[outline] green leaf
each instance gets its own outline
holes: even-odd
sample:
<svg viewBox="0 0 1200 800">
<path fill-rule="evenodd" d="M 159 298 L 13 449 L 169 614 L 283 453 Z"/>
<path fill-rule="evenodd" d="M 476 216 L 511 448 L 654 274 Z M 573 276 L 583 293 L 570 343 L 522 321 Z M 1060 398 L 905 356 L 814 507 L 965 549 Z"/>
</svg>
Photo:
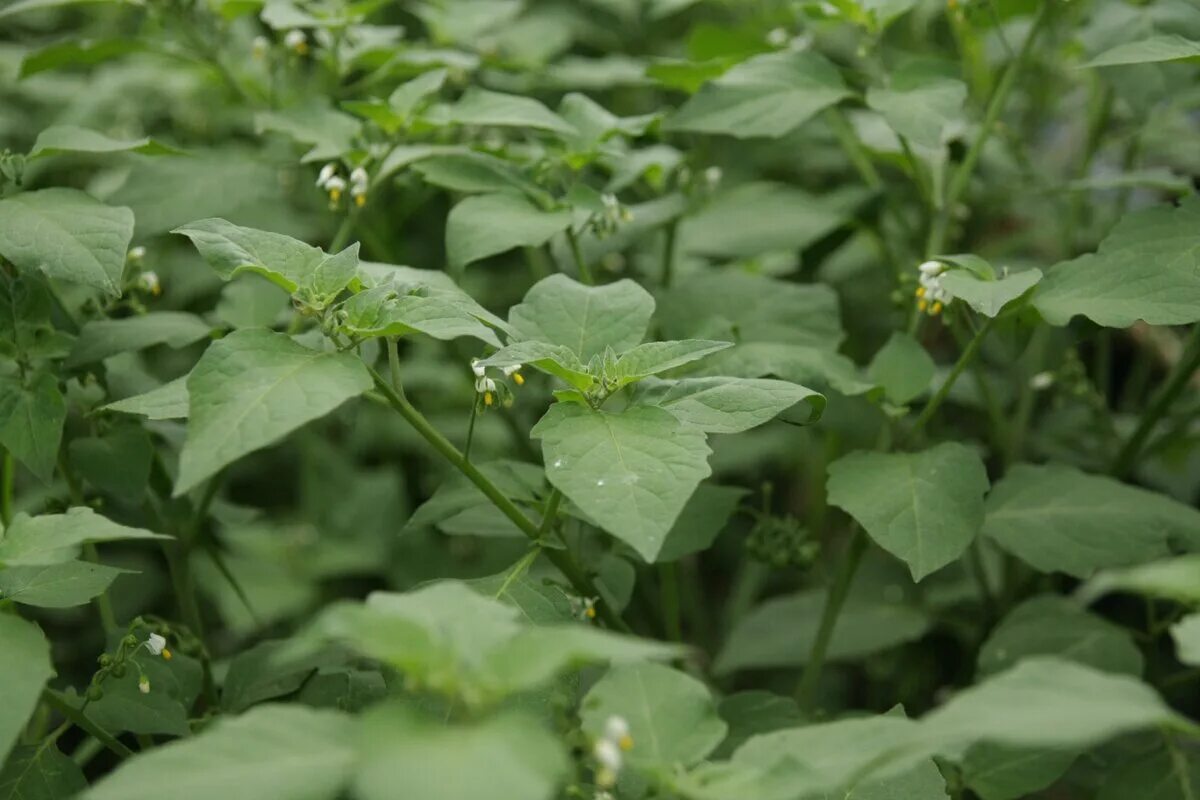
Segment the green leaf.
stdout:
<svg viewBox="0 0 1200 800">
<path fill-rule="evenodd" d="M 564 275 L 556 274 L 540 281 L 531 288 L 522 302 L 510 309 L 509 322 L 519 340 L 529 339 L 569 347 L 584 364 L 610 348 L 617 353 L 622 353 L 638 344 L 645 336 L 654 308 L 654 300 L 646 290 L 631 280 L 625 279 L 602 286 L 586 286 Z"/>
<path fill-rule="evenodd" d="M 464 725 L 446 725 L 439 721 L 419 719 L 407 709 L 384 706 L 370 713 L 363 722 L 365 744 L 363 760 L 355 775 L 355 797 L 365 800 L 392 800 L 401 786 L 405 800 L 550 800 L 567 776 L 569 763 L 561 741 L 534 719 L 511 713 Z"/>
<path fill-rule="evenodd" d="M 683 557 L 709 548 L 733 515 L 742 499 L 750 492 L 746 489 L 702 483 L 688 500 L 667 536 L 655 560 L 660 563 L 678 560 Z"/>
<path fill-rule="evenodd" d="M 325 649 L 296 658 L 288 658 L 289 641 L 267 640 L 243 651 L 231 660 L 222 688 L 221 703 L 223 708 L 233 713 L 240 713 L 260 703 L 295 693 L 315 672 L 324 667 L 340 665 L 346 663 L 346 655 L 337 649 Z"/>
<path fill-rule="evenodd" d="M 966 752 L 961 765 L 964 782 L 983 800 L 1019 800 L 1048 787 L 1061 777 L 1076 759 L 1078 751 L 1074 749 L 1038 749 L 981 743 L 973 746 Z"/>
<path fill-rule="evenodd" d="M 447 69 L 435 69 L 421 74 L 397 87 L 388 98 L 388 105 L 400 118 L 403 123 L 411 120 L 414 112 L 430 96 L 440 91 L 448 74 Z"/>
<path fill-rule="evenodd" d="M 224 800 L 258 800 L 268 796 L 275 800 L 336 800 L 350 776 L 355 755 L 352 747 L 354 728 L 350 718 L 336 712 L 310 710 L 300 706 L 261 706 L 239 717 L 223 717 L 197 736 L 151 750 L 125 762 L 81 795 L 79 800 L 161 800 L 165 785 L 178 798 L 220 798 Z"/>
<path fill-rule="evenodd" d="M 1101 243 L 1097 252 L 1059 263 L 1047 272 L 1033 298 L 1033 304 L 1052 325 L 1063 325 L 1081 313 L 1101 326 L 1126 328 L 1140 319 L 1151 325 L 1187 324 L 1200 320 L 1200 271 L 1196 270 L 1197 247 L 1195 232 L 1200 222 L 1200 197 L 1187 197 L 1177 206 L 1160 206 L 1134 211 L 1125 215 Z"/>
<path fill-rule="evenodd" d="M 4 645 L 0 650 L 0 705 L 6 710 L 0 716 L 0 759 L 5 758 L 22 732 L 26 722 L 35 709 L 46 681 L 55 674 L 50 658 L 50 647 L 41 630 L 33 623 L 9 613 L 0 613 L 0 640 Z"/>
<path fill-rule="evenodd" d="M 358 338 L 387 336 L 394 337 L 415 333 L 421 333 L 442 340 L 449 340 L 464 336 L 470 336 L 499 347 L 499 341 L 494 332 L 480 321 L 469 306 L 460 303 L 457 293 L 439 291 L 425 287 L 413 287 L 392 283 L 371 288 L 353 295 L 340 308 L 346 315 L 342 326 L 345 331 Z"/>
<path fill-rule="evenodd" d="M 125 413 L 141 415 L 153 420 L 174 419 L 186 419 L 189 412 L 189 398 L 187 384 L 187 376 L 183 376 L 145 393 L 107 404 L 104 409 Z"/>
<path fill-rule="evenodd" d="M 300 345 L 284 334 L 259 329 L 247 329 L 234 332 L 210 346 L 188 377 L 187 387 L 190 400 L 187 438 L 180 456 L 180 470 L 174 492 L 177 497 L 241 456 L 270 445 L 306 423 L 330 413 L 346 401 L 361 394 L 373 385 L 369 374 L 359 358 L 350 352 L 317 352 Z"/>
<path fill-rule="evenodd" d="M 681 423 L 667 411 L 652 407 L 634 407 L 619 413 L 599 411 L 574 404 L 559 403 L 552 406 L 530 433 L 541 440 L 549 481 L 605 530 L 633 547 L 646 561 L 653 562 L 679 514 L 700 481 L 711 473 L 706 460 L 710 452 L 702 431 Z"/>
<path fill-rule="evenodd" d="M 808 662 L 826 600 L 826 590 L 811 589 L 799 593 L 771 599 L 758 606 L 738 621 L 716 659 L 713 669 L 719 674 L 728 674 L 737 670 L 802 666 Z M 925 613 L 909 604 L 889 602 L 882 598 L 852 595 L 840 614 L 829 645 L 827 658 L 834 662 L 855 660 L 920 638 L 931 628 L 931 620 Z"/>
<path fill-rule="evenodd" d="M 818 241 L 848 221 L 852 211 L 867 195 L 856 188 L 819 196 L 789 185 L 769 182 L 753 182 L 740 185 L 717 195 L 696 214 L 686 217 L 680 225 L 679 237 L 681 252 L 716 259 L 744 259 L 775 252 L 800 250 Z"/>
<path fill-rule="evenodd" d="M 56 564 L 8 567 L 0 570 L 0 599 L 6 599 L 27 605 L 50 608 L 66 608 L 85 604 L 108 589 L 116 577 L 129 571 L 83 561 L 68 561 Z"/>
<path fill-rule="evenodd" d="M 858 521 L 877 544 L 904 561 L 917 581 L 958 558 L 973 541 L 983 522 L 984 510 L 983 496 L 988 490 L 987 474 L 978 455 L 965 445 L 947 442 L 918 453 L 851 453 L 830 465 L 827 490 L 830 503 L 846 511 Z"/>
<path fill-rule="evenodd" d="M 82 544 L 131 540 L 168 539 L 172 538 L 141 529 L 123 526 L 113 522 L 86 507 L 75 507 L 62 514 L 54 514 L 31 517 L 23 513 L 18 513 L 0 540 L 0 563 L 9 566 L 29 566 L 57 564 L 75 559 L 79 554 Z"/>
<path fill-rule="evenodd" d="M 696 373 L 751 378 L 774 376 L 797 384 L 825 386 L 846 395 L 858 395 L 875 391 L 875 383 L 866 380 L 856 365 L 846 357 L 823 348 L 779 342 L 752 342 L 720 352 L 702 363 Z"/>
<path fill-rule="evenodd" d="M 71 759 L 61 753 L 54 742 L 46 741 L 38 746 L 20 746 L 15 749 L 0 771 L 0 797 L 4 800 L 61 800 L 75 796 L 79 792 L 87 788 L 88 784 L 79 766 Z"/>
<path fill-rule="evenodd" d="M 578 134 L 574 127 L 533 98 L 470 87 L 459 101 L 448 110 L 447 121 L 463 125 L 529 128 L 567 135 Z"/>
<path fill-rule="evenodd" d="M 568 384 L 582 391 L 586 391 L 594 385 L 595 380 L 577 354 L 568 346 L 532 340 L 527 340 L 508 345 L 479 363 L 486 368 L 490 367 L 501 368 L 522 365 L 530 365 L 541 371 L 559 378 Z"/>
<path fill-rule="evenodd" d="M 718 714 L 712 696 L 705 685 L 684 673 L 666 666 L 650 663 L 613 668 L 591 688 L 581 702 L 580 714 L 583 731 L 594 739 L 603 739 L 610 717 L 621 717 L 627 722 L 634 746 L 625 754 L 631 764 L 648 767 L 691 766 L 707 756 L 724 738 L 728 727 Z"/>
<path fill-rule="evenodd" d="M 710 433 L 730 434 L 742 432 L 763 424 L 800 402 L 805 402 L 808 409 L 807 422 L 814 422 L 820 418 L 825 406 L 825 396 L 800 385 L 780 380 L 719 377 L 650 382 L 636 402 L 662 407 L 682 422 Z"/>
<path fill-rule="evenodd" d="M 1191 613 L 1170 627 L 1171 636 L 1175 644 L 1177 657 L 1181 663 L 1191 666 L 1200 666 L 1200 613 Z"/>
<path fill-rule="evenodd" d="M 413 531 L 441 525 L 469 511 L 487 508 L 494 509 L 490 501 L 475 484 L 461 474 L 454 474 L 439 485 L 431 498 L 416 509 L 405 524 L 404 531 Z M 545 491 L 544 471 L 539 465 L 504 460 L 477 464 L 478 469 L 510 499 L 519 504 L 531 503 Z M 514 535 L 523 535 L 511 521 L 501 516 L 505 532 Z"/>
<path fill-rule="evenodd" d="M 99 489 L 131 502 L 137 502 L 143 498 L 149 480 L 154 452 L 153 444 L 148 433 L 138 425 L 118 425 L 101 436 L 73 438 L 68 449 L 70 462 L 87 482 Z"/>
<path fill-rule="evenodd" d="M 103 685 L 104 696 L 87 704 L 87 714 L 97 724 L 111 733 L 128 732 L 140 735 L 157 735 L 183 737 L 190 735 L 189 713 L 201 690 L 203 672 L 198 660 L 175 652 L 170 662 L 161 658 L 143 657 L 139 659 L 140 670 L 130 666 L 122 677 L 111 676 Z M 150 684 L 150 692 L 144 693 L 140 690 L 139 683 L 143 675 Z"/>
<path fill-rule="evenodd" d="M 330 303 L 355 277 L 358 265 L 358 247 L 357 242 L 336 254 L 330 254 L 285 235 L 238 226 L 221 219 L 196 220 L 171 232 L 189 237 L 205 261 L 223 278 L 229 280 L 244 270 L 262 275 L 291 293 L 298 294 L 311 306 L 322 308 Z"/>
<path fill-rule="evenodd" d="M 56 125 L 41 131 L 30 153 L 30 159 L 63 153 L 97 153 L 132 152 L 152 156 L 181 154 L 179 150 L 162 144 L 147 137 L 136 139 L 116 139 L 96 131 L 72 125 Z"/>
<path fill-rule="evenodd" d="M 640 344 L 621 354 L 616 363 L 616 374 L 619 385 L 626 385 L 646 377 L 670 370 L 732 346 L 731 342 L 724 342 L 700 340 L 685 340 L 681 341 L 651 342 Z"/>
<path fill-rule="evenodd" d="M 1166 599 L 1192 606 L 1200 605 L 1200 555 L 1186 555 L 1122 569 L 1111 569 L 1100 571 L 1077 591 L 1077 598 L 1085 604 L 1093 602 L 1101 596 L 1116 591 L 1131 592 L 1149 597 Z"/>
<path fill-rule="evenodd" d="M 439 270 L 419 269 L 386 263 L 359 261 L 359 280 L 365 287 L 372 288 L 386 285 L 405 286 L 410 291 L 417 291 L 427 296 L 435 296 L 456 305 L 491 327 L 507 331 L 509 327 L 505 321 L 483 307 L 457 285 L 449 275 Z"/>
<path fill-rule="evenodd" d="M 866 97 L 867 105 L 882 115 L 893 130 L 919 148 L 940 150 L 945 142 L 947 128 L 963 118 L 963 106 L 967 96 L 967 86 L 961 81 L 941 74 L 940 70 L 925 63 L 914 62 L 889 72 L 887 88 L 869 88 Z"/>
<path fill-rule="evenodd" d="M 928 352 L 909 334 L 894 331 L 887 343 L 875 354 L 867 371 L 870 378 L 883 388 L 888 398 L 897 404 L 904 405 L 922 395 L 928 390 L 934 376 L 935 364 Z"/>
<path fill-rule="evenodd" d="M 448 260 L 452 266 L 459 267 L 519 247 L 539 247 L 571 224 L 572 216 L 568 210 L 547 211 L 538 207 L 522 196 L 508 193 L 494 193 L 469 197 L 460 202 L 451 210 L 446 223 L 446 246 Z"/>
<path fill-rule="evenodd" d="M 1144 659 L 1127 631 L 1082 609 L 1078 604 L 1057 596 L 1039 596 L 1026 601 L 1011 611 L 992 632 L 980 649 L 977 662 L 977 676 L 985 677 L 1005 670 L 1027 657 L 1042 655 L 1062 657 L 1103 671 L 1140 676 Z"/>
<path fill-rule="evenodd" d="M 10 16 L 30 11 L 37 11 L 68 6 L 102 3 L 128 3 L 132 5 L 140 5 L 142 0 L 16 0 L 0 10 L 0 19 Z"/>
<path fill-rule="evenodd" d="M 1091 68 L 1187 60 L 1200 58 L 1200 42 L 1189 40 L 1175 34 L 1163 34 L 1132 42 L 1126 42 L 1106 50 L 1081 66 L 1081 68 Z"/>
<path fill-rule="evenodd" d="M 784 136 L 824 109 L 849 96 L 849 92 L 835 66 L 823 57 L 813 52 L 790 51 L 756 56 L 734 67 L 703 87 L 666 121 L 666 128 L 670 130 L 725 134 L 740 138 Z"/>
<path fill-rule="evenodd" d="M 1139 800 L 1189 800 L 1189 795 L 1194 797 L 1195 787 L 1200 786 L 1200 763 L 1188 748 L 1181 747 L 1174 754 L 1163 745 L 1147 752 L 1130 753 L 1120 761 L 1106 763 L 1102 784 L 1098 788 L 1095 800 L 1125 800 L 1135 797 Z"/>
<path fill-rule="evenodd" d="M 119 296 L 129 242 L 133 234 L 134 218 L 129 208 L 107 206 L 81 191 L 63 188 L 51 188 L 13 195 L 0 200 L 0 255 L 24 270 L 40 270 L 50 277 L 83 284 L 100 290 L 113 297 Z"/>
<path fill-rule="evenodd" d="M 259 112 L 255 114 L 255 127 L 258 134 L 270 131 L 280 133 L 311 148 L 301 158 L 302 163 L 335 159 L 353 150 L 356 137 L 361 133 L 362 123 L 353 117 L 330 107 L 326 101 L 313 101 L 297 107 L 281 110 Z"/>
<path fill-rule="evenodd" d="M 966 302 L 976 311 L 989 317 L 996 317 L 1006 305 L 1024 295 L 1042 279 L 1042 272 L 1034 267 L 996 280 L 985 280 L 965 270 L 951 270 L 939 277 L 942 285 L 953 296 Z"/>
<path fill-rule="evenodd" d="M 1200 541 L 1200 512 L 1158 493 L 1126 485 L 1106 476 L 1090 475 L 1064 465 L 1017 465 L 994 487 L 988 499 L 983 534 L 1010 553 L 1043 572 L 1063 572 L 1076 577 L 1086 578 L 1098 569 L 1138 563 L 1168 555 L 1171 540 Z"/>
<path fill-rule="evenodd" d="M 53 473 L 67 412 L 66 402 L 59 388 L 57 378 L 49 372 L 36 372 L 26 386 L 17 374 L 0 374 L 0 443 L 33 473 L 45 482 Z"/>
<path fill-rule="evenodd" d="M 161 343 L 179 349 L 209 336 L 213 328 L 194 314 L 172 311 L 160 311 L 115 320 L 103 319 L 91 321 L 84 325 L 65 364 L 69 368 L 102 360 L 118 353 L 144 349 Z"/>
<path fill-rule="evenodd" d="M 91 66 L 112 60 L 126 54 L 144 49 L 143 44 L 131 39 L 108 38 L 102 39 L 61 40 L 43 47 L 30 49 L 21 60 L 20 77 L 24 78 L 43 72 L 65 66 Z"/>
<path fill-rule="evenodd" d="M 554 202 L 551 196 L 526 178 L 508 161 L 485 153 L 467 152 L 431 156 L 414 163 L 412 169 L 421 175 L 426 182 L 453 191 L 467 193 L 507 192 L 518 191 L 543 205 Z"/>
<path fill-rule="evenodd" d="M 729 727 L 729 732 L 713 756 L 726 758 L 753 736 L 802 725 L 808 720 L 794 699 L 761 690 L 748 690 L 734 693 L 721 698 L 718 704 L 718 711 Z"/>
</svg>

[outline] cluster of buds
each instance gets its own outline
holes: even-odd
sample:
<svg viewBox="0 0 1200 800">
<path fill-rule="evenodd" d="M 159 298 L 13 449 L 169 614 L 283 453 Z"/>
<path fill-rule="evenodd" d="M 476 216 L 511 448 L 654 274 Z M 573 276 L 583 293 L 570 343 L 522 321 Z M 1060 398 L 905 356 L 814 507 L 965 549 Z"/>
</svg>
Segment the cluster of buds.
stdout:
<svg viewBox="0 0 1200 800">
<path fill-rule="evenodd" d="M 471 364 L 472 372 L 475 378 L 475 392 L 482 397 L 484 407 L 492 407 L 499 397 L 505 405 L 511 405 L 512 399 L 506 384 L 497 382 L 486 375 L 486 368 L 481 363 L 479 359 L 472 359 Z M 518 386 L 522 386 L 526 380 L 520 371 L 523 365 L 517 364 L 504 367 L 502 371 L 505 377 L 510 379 Z"/>
<path fill-rule="evenodd" d="M 946 265 L 936 261 L 927 261 L 919 265 L 919 285 L 915 292 L 919 312 L 935 315 L 939 314 L 943 309 L 954 297 L 942 286 L 941 277 L 946 272 Z"/>
<path fill-rule="evenodd" d="M 630 751 L 634 744 L 627 721 L 619 716 L 610 716 L 605 723 L 603 735 L 593 744 L 593 755 L 597 763 L 595 778 L 596 785 L 605 791 L 616 784 L 623 762 L 623 753 Z"/>
<path fill-rule="evenodd" d="M 581 597 L 573 595 L 568 595 L 568 601 L 570 605 L 572 614 L 575 617 L 582 620 L 594 620 L 597 614 L 596 605 L 598 598 L 592 597 Z"/>
<path fill-rule="evenodd" d="M 776 568 L 792 568 L 807 570 L 814 564 L 820 552 L 820 543 L 792 516 L 776 517 L 756 512 L 757 521 L 744 543 L 747 552 L 756 560 Z"/>
<path fill-rule="evenodd" d="M 719 186 L 723 178 L 723 171 L 721 167 L 712 165 L 697 173 L 688 166 L 683 164 L 675 173 L 675 184 L 688 195 L 704 196 L 713 194 Z"/>
<path fill-rule="evenodd" d="M 627 223 L 633 220 L 633 212 L 627 207 L 622 205 L 614 193 L 606 193 L 601 196 L 603 209 L 601 213 L 594 214 L 591 220 L 591 227 L 596 236 L 604 236 L 615 232 L 621 223 Z"/>
<path fill-rule="evenodd" d="M 284 38 L 284 43 L 287 48 L 300 56 L 304 56 L 308 54 L 309 50 L 308 38 L 305 32 L 299 29 L 293 29 L 288 31 Z"/>
<path fill-rule="evenodd" d="M 162 294 L 162 287 L 160 279 L 156 272 L 149 270 L 141 270 L 146 256 L 146 248 L 142 246 L 137 246 L 130 249 L 127 254 L 127 264 L 135 269 L 140 270 L 136 277 L 132 280 L 131 288 L 157 297 Z"/>
<path fill-rule="evenodd" d="M 151 683 L 136 655 L 144 649 L 153 656 L 171 660 L 172 654 L 167 645 L 167 638 L 156 632 L 151 632 L 143 641 L 131 632 L 121 639 L 115 654 L 103 653 L 98 660 L 100 669 L 94 674 L 85 696 L 87 702 L 95 701 L 104 697 L 103 684 L 111 677 L 119 679 L 125 676 L 130 664 L 136 669 L 138 674 L 137 687 L 142 694 L 148 694 L 151 690 Z M 143 624 L 140 618 L 132 622 L 131 629 Z"/>
</svg>

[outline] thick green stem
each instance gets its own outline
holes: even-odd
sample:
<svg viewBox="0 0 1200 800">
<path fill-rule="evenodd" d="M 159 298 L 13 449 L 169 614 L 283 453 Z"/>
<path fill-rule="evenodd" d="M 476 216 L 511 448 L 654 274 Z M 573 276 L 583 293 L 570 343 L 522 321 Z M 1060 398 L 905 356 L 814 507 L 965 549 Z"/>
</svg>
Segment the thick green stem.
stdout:
<svg viewBox="0 0 1200 800">
<path fill-rule="evenodd" d="M 353 231 L 355 220 L 355 214 L 351 212 L 345 216 L 329 246 L 329 253 L 335 253 L 340 252 L 348 244 Z"/>
<path fill-rule="evenodd" d="M 593 277 L 587 264 L 582 252 L 578 237 L 573 228 L 569 227 L 566 230 L 566 234 L 574 261 L 582 282 L 591 286 L 594 282 Z"/>
<path fill-rule="evenodd" d="M 85 731 L 119 757 L 127 759 L 135 753 L 103 728 L 94 722 L 81 711 L 69 703 L 59 692 L 48 688 L 43 691 L 42 699 L 76 726 Z"/>
<path fill-rule="evenodd" d="M 681 616 L 679 579 L 677 562 L 665 562 L 658 565 L 660 596 L 660 602 L 663 615 L 665 632 L 668 639 L 677 642 L 683 642 L 682 620 Z"/>
<path fill-rule="evenodd" d="M 883 186 L 883 182 L 871 161 L 869 156 L 861 144 L 856 133 L 842 111 L 836 107 L 830 107 L 825 113 L 826 122 L 837 139 L 839 144 L 865 184 L 872 189 L 878 189 Z"/>
<path fill-rule="evenodd" d="M 1157 424 L 1188 384 L 1193 374 L 1200 365 L 1200 324 L 1196 324 L 1193 329 L 1186 348 L 1154 398 L 1145 410 L 1135 431 L 1120 450 L 1111 467 L 1112 474 L 1117 477 L 1124 477 L 1133 469 L 1147 439 Z"/>
<path fill-rule="evenodd" d="M 550 534 L 553 529 L 557 519 L 559 510 L 563 496 L 561 492 L 558 488 L 553 488 L 546 503 L 542 521 L 539 527 L 539 538 L 543 539 Z"/>
<path fill-rule="evenodd" d="M 15 463 L 12 453 L 6 450 L 3 457 L 2 465 L 0 465 L 0 522 L 6 527 L 11 521 L 13 512 L 14 496 Z"/>
<path fill-rule="evenodd" d="M 935 216 L 927 241 L 926 256 L 938 255 L 944 249 L 949 219 L 966 189 L 985 146 L 996 126 L 1019 76 L 1047 19 L 1053 3 L 1045 2 L 1042 7 L 1016 57 L 1009 65 L 992 95 L 980 127 L 963 160 L 952 176 L 940 213 Z"/>
<path fill-rule="evenodd" d="M 858 525 L 854 524 L 847 547 L 828 593 L 816 637 L 796 691 L 797 700 L 802 710 L 810 710 L 813 706 L 815 693 L 831 639 L 838 619 L 867 545 L 867 538 Z"/>
<path fill-rule="evenodd" d="M 678 224 L 678 219 L 674 219 L 666 228 L 662 259 L 661 282 L 664 289 L 670 288 L 673 280 L 673 276 Z"/>
<path fill-rule="evenodd" d="M 398 413 L 441 455 L 477 486 L 490 501 L 532 541 L 541 542 L 541 530 L 485 475 L 463 456 L 403 395 L 399 393 L 372 368 L 368 368 L 373 378 L 376 388 L 394 410 Z M 598 607 L 601 618 L 612 628 L 628 631 L 627 626 L 601 596 L 594 583 L 579 567 L 567 551 L 548 549 L 546 555 L 572 585 L 579 594 L 585 597 L 601 597 Z"/>
<path fill-rule="evenodd" d="M 963 372 L 973 361 L 983 341 L 995 323 L 996 318 L 989 318 L 985 324 L 979 329 L 967 345 L 944 382 L 932 398 L 928 401 L 910 430 L 907 437 L 910 441 L 916 438 L 944 401 L 954 385 Z"/>
</svg>

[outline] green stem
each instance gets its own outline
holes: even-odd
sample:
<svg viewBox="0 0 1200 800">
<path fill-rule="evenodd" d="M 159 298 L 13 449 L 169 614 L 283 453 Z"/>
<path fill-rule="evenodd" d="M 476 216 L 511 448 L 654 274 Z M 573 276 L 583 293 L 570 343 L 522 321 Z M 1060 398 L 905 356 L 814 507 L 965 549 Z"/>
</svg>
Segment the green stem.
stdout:
<svg viewBox="0 0 1200 800">
<path fill-rule="evenodd" d="M 1019 76 L 1050 13 L 1053 3 L 1043 3 L 1041 8 L 1017 56 L 1009 65 L 993 92 L 980 127 L 963 160 L 953 174 L 940 213 L 936 216 L 927 241 L 926 256 L 939 254 L 944 248 L 949 219 L 966 189 L 987 142 L 993 132 Z"/>
<path fill-rule="evenodd" d="M 844 113 L 838 107 L 831 107 L 824 113 L 827 123 L 847 157 L 866 185 L 873 190 L 881 189 L 883 182 Z"/>
<path fill-rule="evenodd" d="M 469 412 L 469 418 L 467 434 L 463 452 L 463 458 L 469 460 L 475 430 L 477 414 L 476 405 L 474 398 L 477 397 L 473 395 L 473 400 Z"/>
<path fill-rule="evenodd" d="M 867 546 L 867 538 L 856 523 L 853 527 L 847 547 L 828 593 L 815 639 L 796 691 L 797 700 L 802 710 L 811 710 L 815 693 L 837 620 L 844 605 L 857 570 Z"/>
<path fill-rule="evenodd" d="M 1032 380 L 1042 362 L 1042 353 L 1046 343 L 1049 329 L 1045 326 L 1038 326 L 1032 334 L 1028 348 L 1028 358 L 1032 368 L 1019 371 L 1020 384 L 1014 413 L 1010 422 L 1007 443 L 1003 453 L 1006 470 L 1018 461 L 1021 455 L 1031 418 L 1036 397 L 1032 384 Z"/>
<path fill-rule="evenodd" d="M 678 217 L 669 223 L 666 230 L 662 259 L 661 281 L 663 289 L 670 288 L 673 279 L 678 223 Z"/>
<path fill-rule="evenodd" d="M 403 395 L 398 392 L 372 368 L 368 367 L 377 388 L 391 407 L 405 419 L 434 449 L 476 485 L 490 501 L 532 541 L 540 541 L 540 530 L 493 482 L 462 455 Z M 545 551 L 548 557 L 582 597 L 601 597 L 593 582 L 579 567 L 567 551 L 550 549 Z M 629 629 L 611 607 L 601 598 L 598 608 L 601 618 L 611 627 L 625 632 Z"/>
<path fill-rule="evenodd" d="M 593 285 L 594 281 L 590 270 L 585 261 L 581 248 L 578 237 L 573 228 L 569 227 L 566 230 L 566 234 L 575 264 L 579 273 L 581 281 L 588 285 Z"/>
<path fill-rule="evenodd" d="M 560 490 L 555 487 L 552 490 L 547 501 L 542 521 L 539 527 L 539 539 L 544 539 L 552 531 L 556 521 L 563 496 Z"/>
<path fill-rule="evenodd" d="M 916 438 L 949 394 L 953 386 L 966 368 L 972 363 L 983 341 L 995 323 L 997 318 L 989 318 L 985 324 L 979 329 L 967 345 L 944 382 L 932 398 L 928 401 L 909 431 L 907 437 L 910 441 Z"/>
<path fill-rule="evenodd" d="M 1193 327 L 1190 338 L 1184 351 L 1156 395 L 1144 412 L 1134 433 L 1126 442 L 1114 460 L 1111 469 L 1112 474 L 1119 478 L 1125 476 L 1133 469 L 1147 439 L 1157 424 L 1188 384 L 1192 375 L 1200 365 L 1200 323 Z"/>
<path fill-rule="evenodd" d="M 678 563 L 672 561 L 658 564 L 660 595 L 660 602 L 664 619 L 665 634 L 670 641 L 683 642 L 683 636 L 680 603 L 680 594 L 678 570 Z"/>
<path fill-rule="evenodd" d="M 340 252 L 348 244 L 353 231 L 355 220 L 355 214 L 349 211 L 344 218 L 329 246 L 329 253 L 335 253 Z"/>
<path fill-rule="evenodd" d="M 57 691 L 48 688 L 43 690 L 42 699 L 49 705 L 78 727 L 85 731 L 119 757 L 126 758 L 135 755 L 133 751 L 122 743 L 78 709 L 73 706 Z"/>
<path fill-rule="evenodd" d="M 1191 769 L 1187 759 L 1178 746 L 1173 735 L 1168 730 L 1163 730 L 1162 734 L 1170 759 L 1172 771 L 1178 783 L 1182 800 L 1197 800 L 1191 780 Z"/>
<path fill-rule="evenodd" d="M 13 513 L 14 494 L 15 464 L 13 454 L 5 449 L 2 465 L 0 469 L 0 515 L 0 524 L 7 526 L 11 521 Z"/>
</svg>

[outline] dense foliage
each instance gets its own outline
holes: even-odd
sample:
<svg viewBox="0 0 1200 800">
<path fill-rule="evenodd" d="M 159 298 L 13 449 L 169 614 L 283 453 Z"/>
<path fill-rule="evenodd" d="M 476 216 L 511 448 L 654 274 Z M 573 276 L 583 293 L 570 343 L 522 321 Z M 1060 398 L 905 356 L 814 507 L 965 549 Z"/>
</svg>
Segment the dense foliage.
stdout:
<svg viewBox="0 0 1200 800">
<path fill-rule="evenodd" d="M 1200 7 L 1192 0 L 98 0 L 13 0 L 0 14 L 0 800 L 550 800 L 1016 799 L 1193 800 L 1200 795 L 1200 392 Z"/>
</svg>

